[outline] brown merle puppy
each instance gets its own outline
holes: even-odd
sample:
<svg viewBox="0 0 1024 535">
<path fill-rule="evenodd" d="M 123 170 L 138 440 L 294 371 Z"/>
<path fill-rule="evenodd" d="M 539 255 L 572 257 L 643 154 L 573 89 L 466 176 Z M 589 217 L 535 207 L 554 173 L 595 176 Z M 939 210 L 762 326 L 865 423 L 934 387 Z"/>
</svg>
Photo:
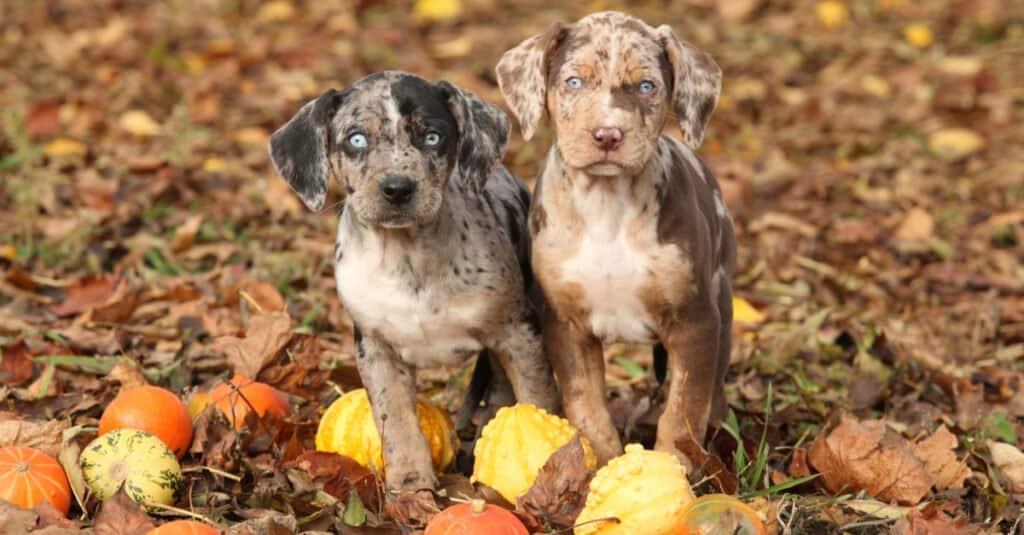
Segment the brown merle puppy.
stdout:
<svg viewBox="0 0 1024 535">
<path fill-rule="evenodd" d="M 492 365 L 496 398 L 509 381 L 517 399 L 554 410 L 559 404 L 549 363 L 543 358 L 535 314 L 525 291 L 530 281 L 527 224 L 529 191 L 499 163 L 508 139 L 509 122 L 502 110 L 446 82 L 434 84 L 408 73 L 386 72 L 365 77 L 343 91 L 330 90 L 307 104 L 270 138 L 270 152 L 276 168 L 311 210 L 323 207 L 329 174 L 341 179 L 348 195 L 340 218 L 335 255 L 335 275 L 340 298 L 355 322 L 358 348 L 357 366 L 369 395 L 374 419 L 381 434 L 389 489 L 418 490 L 436 487 L 429 447 L 417 424 L 415 374 L 416 367 L 453 364 L 481 352 L 474 386 Z"/>
<path fill-rule="evenodd" d="M 702 443 L 709 423 L 720 421 L 726 409 L 723 383 L 729 359 L 732 314 L 730 277 L 735 255 L 733 228 L 715 179 L 694 152 L 720 92 L 721 71 L 709 55 L 678 39 L 668 25 L 654 28 L 625 13 L 596 13 L 567 26 L 559 24 L 507 51 L 496 68 L 500 87 L 528 140 L 545 114 L 552 120 L 556 139 L 538 180 L 530 216 L 533 270 L 547 303 L 543 325 L 545 347 L 561 388 L 567 416 L 590 440 L 602 464 L 623 450 L 606 408 L 602 344 L 617 342 L 655 343 L 655 368 L 663 378 L 666 358 L 670 372 L 665 411 L 658 425 L 656 448 L 678 453 L 677 441 L 692 438 Z M 661 132 L 671 118 L 677 119 L 688 147 Z"/>
</svg>

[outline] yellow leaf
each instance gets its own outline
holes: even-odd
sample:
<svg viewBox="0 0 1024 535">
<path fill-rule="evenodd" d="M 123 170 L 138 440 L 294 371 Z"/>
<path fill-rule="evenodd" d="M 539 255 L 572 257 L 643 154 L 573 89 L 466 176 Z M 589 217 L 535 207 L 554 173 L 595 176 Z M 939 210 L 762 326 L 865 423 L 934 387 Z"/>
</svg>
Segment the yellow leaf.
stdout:
<svg viewBox="0 0 1024 535">
<path fill-rule="evenodd" d="M 204 161 L 202 169 L 208 172 L 220 172 L 224 171 L 227 167 L 226 163 L 223 159 L 215 157 L 211 157 Z"/>
<path fill-rule="evenodd" d="M 926 48 L 931 45 L 934 39 L 932 31 L 925 25 L 917 23 L 913 23 L 906 26 L 903 31 L 905 39 L 911 44 L 919 48 Z"/>
<path fill-rule="evenodd" d="M 77 141 L 65 138 L 57 138 L 48 144 L 43 151 L 46 156 L 56 157 L 78 155 L 84 155 L 87 149 L 85 145 Z"/>
<path fill-rule="evenodd" d="M 928 145 L 931 150 L 942 157 L 950 159 L 958 159 L 969 155 L 981 149 L 985 144 L 984 138 L 969 129 L 961 128 L 950 128 L 936 131 L 929 136 Z"/>
<path fill-rule="evenodd" d="M 891 88 L 888 82 L 884 79 L 875 75 L 870 74 L 865 76 L 861 79 L 861 86 L 864 91 L 873 96 L 879 98 L 887 98 L 891 93 Z"/>
<path fill-rule="evenodd" d="M 15 246 L 9 244 L 0 245 L 0 258 L 4 258 L 8 260 L 13 260 L 17 253 Z"/>
<path fill-rule="evenodd" d="M 849 16 L 849 12 L 847 7 L 844 3 L 834 0 L 825 0 L 818 3 L 815 8 L 815 13 L 817 17 L 819 24 L 826 29 L 837 29 L 843 26 L 848 22 Z"/>
<path fill-rule="evenodd" d="M 428 21 L 452 19 L 458 17 L 462 12 L 461 0 L 416 0 L 413 11 L 415 17 L 419 19 Z"/>
<path fill-rule="evenodd" d="M 286 20 L 293 17 L 295 10 L 291 3 L 286 1 L 274 1 L 262 5 L 257 14 L 257 19 L 264 22 L 269 22 Z"/>
<path fill-rule="evenodd" d="M 145 112 L 140 110 L 130 110 L 121 116 L 119 122 L 120 127 L 124 130 L 135 135 L 146 137 L 156 135 L 160 129 L 160 125 Z"/>
<path fill-rule="evenodd" d="M 757 324 L 762 323 L 765 319 L 763 314 L 755 308 L 749 302 L 742 298 L 733 297 L 733 318 L 735 322 L 747 324 Z"/>
</svg>

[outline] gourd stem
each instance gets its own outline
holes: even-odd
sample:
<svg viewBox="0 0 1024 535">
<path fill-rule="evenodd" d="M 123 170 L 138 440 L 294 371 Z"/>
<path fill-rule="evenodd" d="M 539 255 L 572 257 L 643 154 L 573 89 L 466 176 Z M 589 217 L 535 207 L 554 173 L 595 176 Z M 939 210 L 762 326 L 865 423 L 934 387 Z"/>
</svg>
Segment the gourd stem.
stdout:
<svg viewBox="0 0 1024 535">
<path fill-rule="evenodd" d="M 487 504 L 485 500 L 481 499 L 474 499 L 470 501 L 471 505 L 471 512 L 475 514 L 480 514 L 485 512 Z"/>
</svg>

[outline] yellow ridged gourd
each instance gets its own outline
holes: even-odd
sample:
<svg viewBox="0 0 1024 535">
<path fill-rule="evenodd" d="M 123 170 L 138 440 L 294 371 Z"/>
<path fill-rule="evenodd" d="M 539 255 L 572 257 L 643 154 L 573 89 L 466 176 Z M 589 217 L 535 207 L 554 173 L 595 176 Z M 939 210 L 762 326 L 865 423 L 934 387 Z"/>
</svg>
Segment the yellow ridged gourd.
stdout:
<svg viewBox="0 0 1024 535">
<path fill-rule="evenodd" d="M 347 393 L 331 404 L 321 419 L 315 439 L 317 451 L 334 452 L 346 456 L 373 470 L 384 473 L 385 465 L 380 436 L 374 421 L 366 389 L 357 389 Z M 442 471 L 452 464 L 459 446 L 459 440 L 449 415 L 443 410 L 427 402 L 421 401 L 417 403 L 417 414 L 421 430 L 430 446 L 432 462 L 435 470 Z"/>
<path fill-rule="evenodd" d="M 685 506 L 695 498 L 687 479 L 685 470 L 676 457 L 666 452 L 646 450 L 639 444 L 626 445 L 624 454 L 612 460 L 595 474 L 583 509 L 576 520 L 575 535 L 675 535 L 679 531 Z M 620 521 L 592 521 L 605 518 L 616 518 Z"/>
<path fill-rule="evenodd" d="M 512 503 L 531 488 L 540 470 L 552 454 L 571 440 L 579 432 L 568 421 L 529 404 L 518 404 L 499 409 L 494 417 L 483 429 L 474 450 L 475 462 L 471 481 L 485 484 L 496 490 L 507 500 Z M 596 468 L 596 458 L 588 441 L 581 437 L 586 465 L 591 469 Z"/>
</svg>

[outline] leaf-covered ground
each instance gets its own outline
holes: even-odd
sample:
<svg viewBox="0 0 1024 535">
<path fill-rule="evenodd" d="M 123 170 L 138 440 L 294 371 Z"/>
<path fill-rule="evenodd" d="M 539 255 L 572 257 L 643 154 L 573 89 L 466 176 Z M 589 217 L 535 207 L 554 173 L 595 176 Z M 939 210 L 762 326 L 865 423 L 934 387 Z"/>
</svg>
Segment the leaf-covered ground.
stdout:
<svg viewBox="0 0 1024 535">
<path fill-rule="evenodd" d="M 308 99 L 377 70 L 401 69 L 458 84 L 500 104 L 492 69 L 502 51 L 557 21 L 570 21 L 598 9 L 624 9 L 654 24 L 670 23 L 681 36 L 713 54 L 725 71 L 724 91 L 701 153 L 722 182 L 740 240 L 736 342 L 727 390 L 733 414 L 702 458 L 698 494 L 720 490 L 744 496 L 779 533 L 898 533 L 1017 532 L 1024 503 L 1024 419 L 1024 4 L 1011 0 L 695 0 L 675 2 L 591 2 L 571 8 L 534 0 L 395 3 L 370 0 L 328 2 L 175 0 L 148 2 L 10 0 L 0 4 L 0 396 L 0 444 L 29 443 L 68 459 L 95 435 L 99 414 L 124 384 L 155 383 L 186 396 L 221 383 L 242 370 L 291 394 L 293 416 L 237 433 L 219 418 L 200 417 L 192 451 L 184 460 L 186 491 L 174 509 L 146 516 L 124 500 L 73 506 L 70 517 L 0 507 L 0 532 L 16 533 L 36 524 L 56 532 L 134 533 L 169 516 L 197 515 L 242 533 L 363 530 L 394 525 L 371 476 L 335 458 L 310 453 L 319 414 L 340 392 L 356 387 L 350 323 L 335 294 L 330 255 L 340 196 L 321 214 L 308 214 L 271 168 L 265 149 L 268 135 Z M 609 351 L 610 402 L 618 422 L 636 440 L 648 440 L 659 403 L 646 348 L 616 347 Z M 468 370 L 421 372 L 421 390 L 426 397 L 455 411 Z M 524 180 L 533 176 L 551 139 L 546 130 L 528 144 L 514 134 L 505 163 Z M 473 490 L 454 475 L 447 484 L 452 497 Z M 455 18 L 428 21 L 438 11 Z"/>
</svg>

